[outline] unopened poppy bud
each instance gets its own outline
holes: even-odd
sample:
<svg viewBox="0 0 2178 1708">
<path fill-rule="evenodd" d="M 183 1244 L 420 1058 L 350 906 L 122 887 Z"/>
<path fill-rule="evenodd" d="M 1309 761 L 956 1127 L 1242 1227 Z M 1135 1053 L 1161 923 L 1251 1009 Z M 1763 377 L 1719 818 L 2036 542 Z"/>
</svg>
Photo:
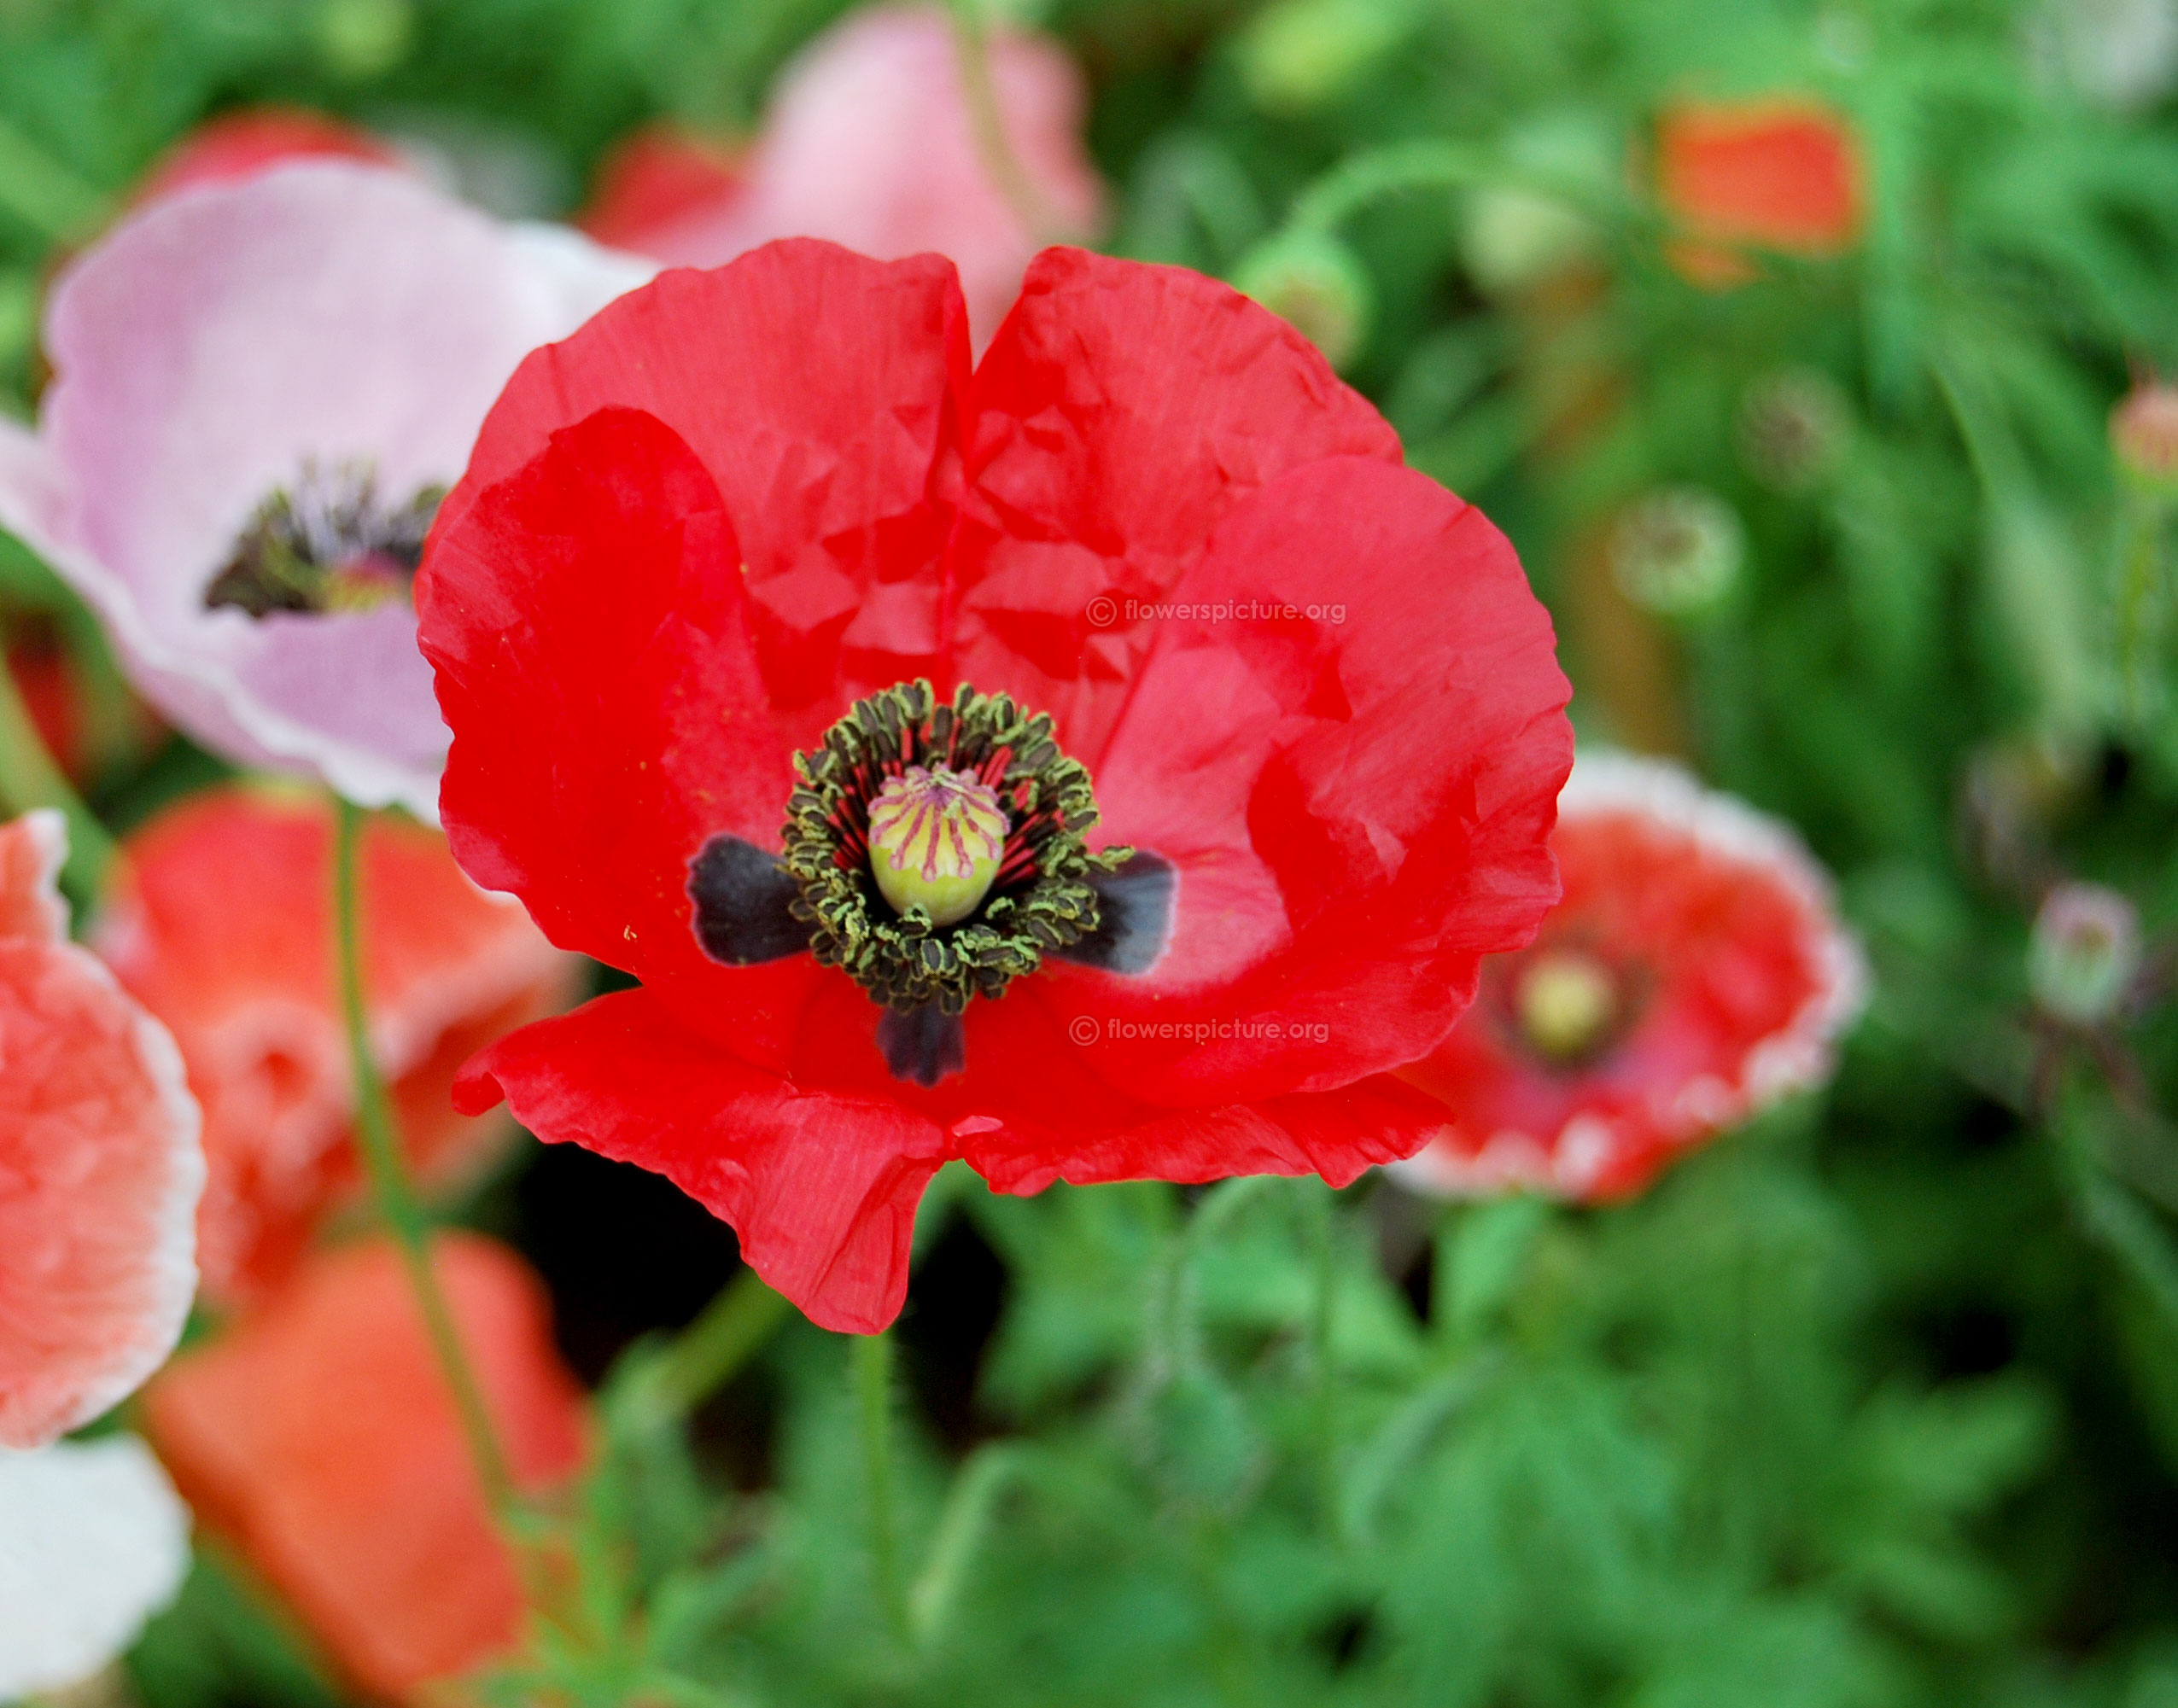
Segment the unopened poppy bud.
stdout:
<svg viewBox="0 0 2178 1708">
<path fill-rule="evenodd" d="M 1258 14 L 1240 40 L 1241 71 L 1251 96 L 1266 112 L 1306 112 L 1351 92 L 1375 58 L 1394 44 L 1407 27 L 1404 9 L 1387 0 L 1282 0 Z"/>
<path fill-rule="evenodd" d="M 1538 1053 L 1554 1062 L 1573 1062 L 1591 1052 L 1617 1023 L 1619 1004 L 1617 984 L 1610 971 L 1594 956 L 1577 950 L 1552 950 L 1533 959 L 1520 979 L 1514 1003 L 1522 1037 Z"/>
<path fill-rule="evenodd" d="M 1311 341 L 1335 368 L 1343 368 L 1364 343 L 1373 314 L 1374 290 L 1365 267 L 1344 243 L 1325 233 L 1291 232 L 1267 241 L 1243 258 L 1233 277 L 1235 287 L 1289 323 Z"/>
<path fill-rule="evenodd" d="M 1568 197 L 1516 182 L 1502 182 L 1478 187 L 1463 201 L 1458 233 L 1462 258 L 1477 289 L 1493 297 L 1517 296 L 1597 261 L 1602 247 L 1602 229 Z M 1506 163 L 1521 172 L 1535 174 L 1539 182 L 1589 186 L 1599 196 L 1609 196 L 1620 168 L 1622 143 L 1607 125 L 1583 109 L 1562 109 L 1539 114 L 1512 129 L 1502 141 Z"/>
<path fill-rule="evenodd" d="M 1689 615 L 1708 610 L 1721 602 L 1738 579 L 1745 555 L 1745 530 L 1736 510 L 1724 499 L 1706 489 L 1689 487 L 1659 489 L 1634 502 L 1622 515 L 1611 541 L 1612 568 L 1620 590 L 1635 603 L 1661 615 Z"/>
<path fill-rule="evenodd" d="M 2178 498 L 2178 386 L 2152 379 L 2137 384 L 2112 411 L 2110 424 L 2111 445 L 2122 473 L 2147 493 L 2167 498 Z"/>
<path fill-rule="evenodd" d="M 1836 471 L 1851 434 L 1852 408 L 1841 388 L 1826 375 L 1814 369 L 1796 368 L 1778 370 L 1757 379 L 1747 390 L 1737 420 L 1737 447 L 1742 463 L 1758 481 L 1779 492 L 1799 493 L 1819 487 Z"/>
<path fill-rule="evenodd" d="M 885 900 L 901 914 L 920 906 L 937 927 L 953 924 L 973 913 L 989 891 L 997 872 L 1009 826 L 995 791 L 975 776 L 942 767 L 910 766 L 901 774 L 886 778 L 869 809 L 868 835 L 872 874 Z"/>
<path fill-rule="evenodd" d="M 2068 883 L 2053 887 L 2043 902 L 2034 924 L 2029 954 L 2029 988 L 2039 1007 L 2061 1019 L 2082 1025 L 2099 1024 L 2113 1016 L 2138 972 L 2141 953 L 2138 915 L 2130 901 L 2112 889 L 2092 883 Z"/>
</svg>

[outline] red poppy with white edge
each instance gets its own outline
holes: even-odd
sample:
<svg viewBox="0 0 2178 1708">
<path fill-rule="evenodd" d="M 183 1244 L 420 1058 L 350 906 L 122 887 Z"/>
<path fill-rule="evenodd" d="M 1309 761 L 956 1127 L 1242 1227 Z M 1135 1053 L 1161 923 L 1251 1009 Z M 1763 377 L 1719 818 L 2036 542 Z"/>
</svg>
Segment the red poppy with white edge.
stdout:
<svg viewBox="0 0 2178 1708">
<path fill-rule="evenodd" d="M 734 1226 L 756 1271 L 826 1326 L 874 1331 L 900 1309 L 915 1204 L 935 1169 L 958 1157 L 1008 1192 L 1071 1182 L 1316 1171 L 1336 1183 L 1417 1146 L 1439 1117 L 1428 1100 L 1381 1076 L 1437 1043 L 1469 1000 L 1481 955 L 1525 943 L 1557 891 L 1546 840 L 1571 749 L 1550 627 L 1507 542 L 1479 512 L 1402 463 L 1393 431 L 1299 334 L 1228 287 L 1191 272 L 1051 249 L 972 372 L 959 284 L 940 257 L 884 264 L 806 239 L 774 244 L 715 272 L 669 272 L 526 362 L 495 408 L 429 541 L 417 589 L 421 636 L 454 739 L 442 804 L 456 855 L 481 883 L 521 895 L 549 936 L 643 982 L 486 1051 L 458 1089 L 473 1109 L 505 1097 L 533 1131 L 663 1171 Z"/>
<path fill-rule="evenodd" d="M 493 1524 L 455 1406 L 398 1253 L 388 1241 L 318 1254 L 286 1289 L 225 1337 L 182 1355 L 145 1391 L 148 1432 L 205 1527 L 226 1539 L 285 1599 L 344 1673 L 374 1699 L 407 1698 L 423 1684 L 466 1671 L 512 1647 L 521 1631 L 524 1602 L 514 1563 Z M 445 1234 L 434 1240 L 434 1267 L 517 1488 L 535 1494 L 561 1485 L 581 1467 L 586 1448 L 581 1390 L 553 1349 L 544 1288 L 514 1252 L 476 1235 Z"/>
<path fill-rule="evenodd" d="M 1452 1117 L 1427 1149 L 1395 1168 L 1401 1180 L 1428 1192 L 1467 1197 L 1527 1188 L 1581 1200 L 1620 1198 L 1641 1191 L 1673 1157 L 1832 1072 L 1834 1039 L 1860 1012 L 1866 984 L 1861 956 L 1836 915 L 1829 880 L 1790 829 L 1663 762 L 1614 755 L 1582 758 L 1562 796 L 1554 837 L 1565 894 L 1528 949 L 1486 964 L 1477 1003 L 1439 1050 L 1398 1076 L 1442 1100 Z"/>
<path fill-rule="evenodd" d="M 59 813 L 39 811 L 0 828 L 0 1450 L 38 1448 L 98 1416 L 136 1388 L 166 1357 L 178 1337 L 196 1288 L 193 1224 L 204 1172 L 197 1115 L 173 1041 L 90 953 L 66 941 L 67 913 L 53 884 L 65 855 L 65 829 Z"/>
<path fill-rule="evenodd" d="M 361 1170 L 352 1140 L 353 1080 L 332 960 L 330 806 L 319 795 L 233 786 L 202 792 L 157 816 L 128 837 L 96 941 L 124 984 L 173 1030 L 203 1111 L 210 1177 L 199 1219 L 199 1255 L 207 1296 L 225 1305 L 248 1302 L 283 1277 L 326 1215 L 360 1192 Z M 517 904 L 480 892 L 459 871 L 437 831 L 383 816 L 367 826 L 360 851 L 365 998 L 377 1058 L 388 1081 L 412 1164 L 429 1184 L 472 1177 L 512 1130 L 507 1122 L 465 1116 L 453 1110 L 450 1088 L 459 1064 L 493 1040 L 564 1006 L 573 998 L 575 964 L 546 941 Z"/>
</svg>

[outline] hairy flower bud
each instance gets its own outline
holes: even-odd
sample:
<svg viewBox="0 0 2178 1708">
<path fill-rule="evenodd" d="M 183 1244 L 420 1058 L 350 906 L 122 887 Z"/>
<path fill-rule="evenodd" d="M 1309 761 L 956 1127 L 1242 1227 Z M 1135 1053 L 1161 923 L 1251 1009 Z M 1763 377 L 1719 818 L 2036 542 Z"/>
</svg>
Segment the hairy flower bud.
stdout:
<svg viewBox="0 0 2178 1708">
<path fill-rule="evenodd" d="M 2143 490 L 2164 499 L 2178 498 L 2178 386 L 2152 378 L 2138 383 L 2114 409 L 2110 420 L 2111 445 L 2122 473 Z"/>
<path fill-rule="evenodd" d="M 1313 231 L 1294 231 L 1278 236 L 1260 245 L 1242 259 L 1233 278 L 1235 287 L 1287 321 L 1311 340 L 1335 368 L 1343 368 L 1359 351 L 1366 339 L 1374 309 L 1374 289 L 1367 271 L 1353 252 L 1334 236 Z"/>
<path fill-rule="evenodd" d="M 1852 434 L 1852 407 L 1842 388 L 1820 370 L 1796 367 L 1776 370 L 1755 380 L 1745 393 L 1737 423 L 1737 445 L 1742 463 L 1759 482 L 1781 493 L 1801 493 L 1820 486 L 1836 472 Z"/>
<path fill-rule="evenodd" d="M 2096 1025 L 2113 1017 L 2139 971 L 2141 949 L 2137 912 L 2128 898 L 2102 885 L 2067 882 L 2055 886 L 2045 899 L 2035 921 L 2029 953 L 2029 987 L 2037 1006 L 2058 1018 L 2082 1025 Z"/>
<path fill-rule="evenodd" d="M 1703 487 L 1662 487 L 1637 500 L 1625 510 L 1613 533 L 1610 547 L 1613 573 L 1622 592 L 1637 604 L 1660 615 L 1690 615 L 1712 609 L 1722 601 L 1738 579 L 1745 555 L 1745 533 L 1738 514 L 1727 501 Z"/>
<path fill-rule="evenodd" d="M 1319 108 L 1352 91 L 1377 57 L 1393 45 L 1409 27 L 1405 9 L 1389 0 L 1280 0 L 1255 17 L 1240 41 L 1241 72 L 1249 92 L 1258 105 L 1267 112 L 1297 113 Z"/>
</svg>

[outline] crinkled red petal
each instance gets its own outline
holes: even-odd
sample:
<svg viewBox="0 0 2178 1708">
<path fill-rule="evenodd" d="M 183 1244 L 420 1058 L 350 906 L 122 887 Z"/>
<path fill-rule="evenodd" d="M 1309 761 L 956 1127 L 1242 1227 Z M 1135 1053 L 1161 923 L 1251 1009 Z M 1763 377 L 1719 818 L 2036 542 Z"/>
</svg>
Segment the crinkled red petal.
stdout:
<svg viewBox="0 0 2178 1708">
<path fill-rule="evenodd" d="M 941 1129 L 888 1096 L 844 1094 L 796 1083 L 739 1062 L 684 1027 L 647 991 L 614 994 L 504 1039 L 469 1066 L 459 1093 L 471 1109 L 504 1094 L 518 1119 L 546 1141 L 567 1142 L 661 1173 L 734 1227 L 750 1266 L 822 1327 L 873 1333 L 896 1317 L 904 1297 L 915 1208 L 929 1180 L 949 1154 Z"/>
<path fill-rule="evenodd" d="M 1164 600 L 1200 555 L 1214 528 L 1240 498 L 1282 473 L 1322 458 L 1357 455 L 1397 464 L 1398 437 L 1368 402 L 1338 380 L 1317 348 L 1284 322 L 1225 285 L 1182 268 L 1142 265 L 1061 248 L 1045 250 L 1029 268 L 1020 297 L 976 371 L 971 393 L 962 528 L 952 551 L 953 673 L 987 692 L 1004 691 L 1056 717 L 1071 751 L 1095 772 L 1138 664 L 1157 636 L 1155 621 L 1130 615 L 1128 602 Z"/>
<path fill-rule="evenodd" d="M 453 536 L 477 498 L 537 458 L 552 434 L 608 406 L 644 410 L 673 428 L 716 483 L 745 563 L 750 627 L 766 695 L 793 748 L 809 745 L 850 699 L 937 668 L 942 626 L 937 562 L 952 526 L 958 396 L 968 373 L 966 312 L 951 265 L 934 255 L 884 264 L 814 239 L 775 242 L 713 271 L 673 271 L 608 306 L 569 339 L 532 353 L 517 371 L 484 424 L 465 476 L 441 509 L 436 536 Z"/>
</svg>

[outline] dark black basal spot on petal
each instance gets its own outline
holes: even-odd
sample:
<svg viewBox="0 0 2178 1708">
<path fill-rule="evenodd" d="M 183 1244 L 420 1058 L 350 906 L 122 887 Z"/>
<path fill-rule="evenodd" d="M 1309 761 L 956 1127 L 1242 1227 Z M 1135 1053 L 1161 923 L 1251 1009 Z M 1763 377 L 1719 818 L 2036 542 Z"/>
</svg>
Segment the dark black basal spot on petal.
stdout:
<svg viewBox="0 0 2178 1708">
<path fill-rule="evenodd" d="M 809 947 L 809 928 L 789 912 L 799 889 L 775 857 L 742 838 L 721 834 L 709 838 L 690 864 L 687 891 L 695 906 L 695 931 L 704 949 L 712 959 L 729 965 L 750 965 L 801 953 Z"/>
<path fill-rule="evenodd" d="M 889 1008 L 883 1011 L 876 1027 L 876 1041 L 894 1076 L 928 1088 L 935 1087 L 943 1077 L 965 1070 L 965 1037 L 961 1017 L 945 1013 L 936 1002 L 928 1002 L 906 1014 Z"/>
<path fill-rule="evenodd" d="M 1162 857 L 1147 850 L 1136 852 L 1113 872 L 1095 874 L 1087 880 L 1099 895 L 1100 912 L 1097 929 L 1072 944 L 1052 952 L 1060 958 L 1123 976 L 1139 976 L 1150 971 L 1163 954 L 1171 940 L 1177 870 Z"/>
</svg>

